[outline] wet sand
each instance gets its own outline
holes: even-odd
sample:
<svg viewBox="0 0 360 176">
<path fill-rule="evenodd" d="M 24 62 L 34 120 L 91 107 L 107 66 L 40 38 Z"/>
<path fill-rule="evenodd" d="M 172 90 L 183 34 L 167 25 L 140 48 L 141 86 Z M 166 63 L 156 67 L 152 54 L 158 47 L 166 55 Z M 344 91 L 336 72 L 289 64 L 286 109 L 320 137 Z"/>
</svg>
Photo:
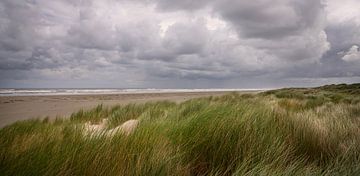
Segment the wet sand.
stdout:
<svg viewBox="0 0 360 176">
<path fill-rule="evenodd" d="M 230 92 L 188 92 L 186 93 L 149 93 L 127 94 L 118 94 L 96 95 L 59 95 L 37 96 L 16 96 L 0 97 L 0 127 L 7 125 L 19 120 L 23 120 L 31 118 L 44 117 L 54 118 L 59 117 L 69 117 L 72 113 L 82 109 L 90 109 L 100 104 L 107 106 L 120 105 L 131 103 L 142 103 L 150 101 L 169 100 L 169 101 L 180 102 L 199 97 L 214 96 L 219 96 Z M 256 91 L 245 91 L 241 93 L 253 93 Z"/>
</svg>

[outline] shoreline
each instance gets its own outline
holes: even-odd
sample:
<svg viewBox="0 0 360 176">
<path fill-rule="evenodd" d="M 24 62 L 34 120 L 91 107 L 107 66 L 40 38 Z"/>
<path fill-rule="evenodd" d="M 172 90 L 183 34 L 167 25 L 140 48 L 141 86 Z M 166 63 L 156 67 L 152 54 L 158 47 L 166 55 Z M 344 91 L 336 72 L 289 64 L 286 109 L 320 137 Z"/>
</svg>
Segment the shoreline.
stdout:
<svg viewBox="0 0 360 176">
<path fill-rule="evenodd" d="M 24 120 L 34 118 L 42 118 L 49 117 L 50 120 L 58 117 L 68 118 L 73 112 L 77 112 L 81 109 L 86 110 L 93 108 L 100 104 L 107 106 L 122 105 L 130 103 L 144 103 L 152 101 L 161 101 L 166 100 L 179 103 L 194 98 L 213 96 L 220 96 L 231 92 L 246 93 L 257 93 L 262 91 L 253 91 L 224 91 L 202 92 L 172 92 L 140 93 L 132 93 L 110 94 L 97 94 L 77 95 L 79 94 L 71 95 L 42 95 L 20 96 L 0 96 L 0 128 L 20 120 Z"/>
<path fill-rule="evenodd" d="M 250 91 L 248 92 L 255 91 L 266 91 L 272 89 L 61 89 L 63 88 L 57 89 L 0 89 L 0 97 L 23 96 L 57 96 L 80 95 L 106 95 L 129 94 L 136 94 L 169 93 L 203 93 L 224 92 L 239 92 Z"/>
</svg>

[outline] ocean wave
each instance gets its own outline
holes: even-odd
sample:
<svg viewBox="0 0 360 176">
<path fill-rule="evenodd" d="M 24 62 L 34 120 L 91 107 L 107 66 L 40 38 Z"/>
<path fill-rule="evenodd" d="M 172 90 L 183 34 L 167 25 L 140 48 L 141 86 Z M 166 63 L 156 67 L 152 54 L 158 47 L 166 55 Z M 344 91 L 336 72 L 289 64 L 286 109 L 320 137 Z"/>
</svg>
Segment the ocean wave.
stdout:
<svg viewBox="0 0 360 176">
<path fill-rule="evenodd" d="M 0 89 L 0 96 L 25 96 L 58 95 L 79 95 L 106 94 L 123 94 L 144 93 L 170 93 L 193 92 L 210 92 L 233 91 L 250 91 L 269 90 L 267 89 L 163 89 L 147 88 L 145 89 Z"/>
</svg>

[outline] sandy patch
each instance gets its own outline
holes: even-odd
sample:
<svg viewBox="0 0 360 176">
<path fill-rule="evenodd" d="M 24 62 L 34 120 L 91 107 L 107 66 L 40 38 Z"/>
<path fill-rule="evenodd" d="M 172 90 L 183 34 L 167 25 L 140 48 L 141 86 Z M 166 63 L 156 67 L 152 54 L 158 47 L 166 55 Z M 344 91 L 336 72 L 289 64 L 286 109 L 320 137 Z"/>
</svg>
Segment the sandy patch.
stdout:
<svg viewBox="0 0 360 176">
<path fill-rule="evenodd" d="M 129 120 L 125 122 L 121 125 L 109 130 L 107 128 L 107 123 L 108 123 L 107 119 L 103 119 L 101 123 L 97 124 L 92 124 L 89 122 L 85 123 L 84 126 L 84 135 L 87 136 L 94 137 L 98 136 L 103 135 L 110 137 L 114 136 L 115 134 L 119 132 L 127 136 L 134 132 L 139 123 L 139 120 L 133 119 Z"/>
</svg>

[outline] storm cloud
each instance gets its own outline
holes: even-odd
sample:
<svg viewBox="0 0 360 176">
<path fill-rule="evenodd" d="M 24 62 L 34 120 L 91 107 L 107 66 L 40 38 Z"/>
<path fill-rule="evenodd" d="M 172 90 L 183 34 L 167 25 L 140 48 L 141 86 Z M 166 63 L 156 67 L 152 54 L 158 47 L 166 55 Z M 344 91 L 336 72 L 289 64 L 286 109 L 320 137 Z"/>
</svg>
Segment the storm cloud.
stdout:
<svg viewBox="0 0 360 176">
<path fill-rule="evenodd" d="M 146 0 L 142 1 L 116 0 L 95 1 L 67 0 L 52 1 L 42 0 L 1 0 L 0 5 L 0 87 L 148 87 L 171 88 L 177 87 L 216 88 L 222 87 L 259 88 L 290 86 L 309 86 L 332 83 L 360 81 L 360 13 L 356 7 L 360 7 L 360 2 L 356 0 L 256 0 L 251 1 L 227 0 Z"/>
</svg>

